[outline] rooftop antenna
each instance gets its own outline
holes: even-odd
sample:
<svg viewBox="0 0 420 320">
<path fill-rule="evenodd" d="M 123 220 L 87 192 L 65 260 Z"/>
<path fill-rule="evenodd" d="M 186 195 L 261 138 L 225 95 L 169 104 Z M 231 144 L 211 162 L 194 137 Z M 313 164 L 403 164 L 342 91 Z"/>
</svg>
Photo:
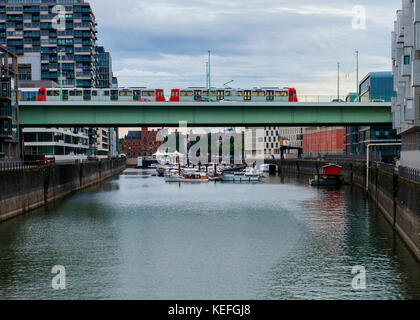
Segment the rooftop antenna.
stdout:
<svg viewBox="0 0 420 320">
<path fill-rule="evenodd" d="M 228 89 L 233 89 L 229 86 L 227 85 L 231 83 L 235 81 L 233 80 L 231 80 L 227 82 L 223 85 Z"/>
</svg>

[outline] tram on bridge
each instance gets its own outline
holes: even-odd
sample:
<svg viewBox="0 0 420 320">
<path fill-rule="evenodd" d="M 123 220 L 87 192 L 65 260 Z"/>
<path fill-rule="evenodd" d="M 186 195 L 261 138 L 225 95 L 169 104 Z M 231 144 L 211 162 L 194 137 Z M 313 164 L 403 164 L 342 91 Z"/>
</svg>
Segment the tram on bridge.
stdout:
<svg viewBox="0 0 420 320">
<path fill-rule="evenodd" d="M 165 97 L 163 89 L 141 87 L 131 88 L 100 89 L 90 88 L 63 88 L 62 91 L 58 88 L 37 88 L 19 89 L 19 95 L 20 101 L 89 101 L 123 101 L 146 102 L 163 102 L 167 101 Z M 241 89 L 227 89 L 211 88 L 211 102 L 229 101 L 236 102 L 298 102 L 297 94 L 295 88 L 263 87 L 264 88 Z M 208 102 L 209 90 L 203 87 L 193 87 L 184 89 L 172 89 L 169 102 Z"/>
<path fill-rule="evenodd" d="M 223 89 L 213 88 L 210 90 L 211 97 L 211 101 L 228 101 L 241 102 L 245 101 L 262 102 L 298 102 L 296 90 L 292 88 L 266 87 L 260 88 L 255 87 L 251 89 Z M 192 87 L 185 89 L 172 89 L 170 100 L 172 102 L 185 102 L 202 101 L 206 102 L 209 101 L 209 89 L 202 87 Z"/>
</svg>

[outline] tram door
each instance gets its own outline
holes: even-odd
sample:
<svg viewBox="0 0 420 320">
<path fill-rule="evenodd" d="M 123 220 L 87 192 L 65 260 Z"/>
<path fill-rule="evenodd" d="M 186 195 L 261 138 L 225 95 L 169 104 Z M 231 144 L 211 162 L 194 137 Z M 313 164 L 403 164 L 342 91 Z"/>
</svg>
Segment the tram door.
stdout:
<svg viewBox="0 0 420 320">
<path fill-rule="evenodd" d="M 252 97 L 252 91 L 250 90 L 245 90 L 244 93 L 244 101 L 251 101 Z"/>
<path fill-rule="evenodd" d="M 133 101 L 139 101 L 141 98 L 141 90 L 133 90 Z"/>
<path fill-rule="evenodd" d="M 118 101 L 118 94 L 119 94 L 118 90 L 111 90 L 111 101 Z"/>
<path fill-rule="evenodd" d="M 194 90 L 194 101 L 201 101 L 202 99 L 202 91 L 200 90 Z"/>
<path fill-rule="evenodd" d="M 272 90 L 267 90 L 266 95 L 266 100 L 269 101 L 274 101 L 274 91 Z"/>
<path fill-rule="evenodd" d="M 224 91 L 225 90 L 217 90 L 217 100 L 224 100 L 224 95 L 225 97 Z"/>
<path fill-rule="evenodd" d="M 63 90 L 63 99 L 64 101 L 68 101 L 69 94 L 69 90 Z"/>
<path fill-rule="evenodd" d="M 91 90 L 84 90 L 83 93 L 83 100 L 86 101 L 90 101 L 91 99 Z"/>
</svg>

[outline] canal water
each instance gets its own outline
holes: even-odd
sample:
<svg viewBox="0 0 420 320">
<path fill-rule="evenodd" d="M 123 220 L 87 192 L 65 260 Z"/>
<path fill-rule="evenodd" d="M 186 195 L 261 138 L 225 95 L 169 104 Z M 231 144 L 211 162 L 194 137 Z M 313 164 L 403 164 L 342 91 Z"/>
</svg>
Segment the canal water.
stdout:
<svg viewBox="0 0 420 320">
<path fill-rule="evenodd" d="M 315 189 L 307 186 L 307 179 L 271 177 L 261 184 L 168 184 L 148 171 L 130 169 L 120 176 L 49 206 L 0 224 L 0 299 L 420 299 L 420 265 L 384 218 L 357 188 L 345 187 L 340 190 Z M 66 290 L 52 290 L 52 268 L 57 265 L 64 266 L 66 273 Z M 366 290 L 354 290 L 352 268 L 360 265 L 366 269 Z"/>
</svg>

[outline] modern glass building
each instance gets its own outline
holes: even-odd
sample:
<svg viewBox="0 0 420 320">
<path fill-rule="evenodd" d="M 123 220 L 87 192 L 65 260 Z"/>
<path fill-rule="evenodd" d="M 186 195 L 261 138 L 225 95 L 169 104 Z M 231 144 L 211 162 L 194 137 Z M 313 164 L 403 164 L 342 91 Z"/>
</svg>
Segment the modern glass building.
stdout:
<svg viewBox="0 0 420 320">
<path fill-rule="evenodd" d="M 19 135 L 20 131 L 18 117 L 19 116 L 17 87 L 18 83 L 17 76 L 17 56 L 2 46 L 0 46 L 0 129 L 0 160 L 14 160 L 20 158 L 20 140 Z"/>
<path fill-rule="evenodd" d="M 110 53 L 105 51 L 104 47 L 97 47 L 97 87 L 100 88 L 111 88 L 112 86 L 112 80 L 113 76 L 112 69 L 112 61 Z"/>
<path fill-rule="evenodd" d="M 0 44 L 6 46 L 18 56 L 19 70 L 19 78 L 23 80 L 51 80 L 61 84 L 65 87 L 94 87 L 97 81 L 96 62 L 96 45 L 97 35 L 95 17 L 91 9 L 90 4 L 82 0 L 2 0 L 0 4 Z"/>
<path fill-rule="evenodd" d="M 355 127 L 346 127 L 345 138 L 346 154 L 351 155 L 358 155 L 365 156 L 367 153 L 367 148 L 368 144 L 385 143 L 399 143 L 401 140 L 397 133 L 390 125 Z M 396 96 L 394 89 L 394 80 L 392 72 L 371 72 L 361 81 L 359 86 L 360 92 L 360 101 L 364 102 L 375 101 L 391 102 L 392 98 Z M 395 157 L 399 155 L 400 147 L 387 146 L 376 147 L 372 153 L 372 159 L 379 161 L 384 161 L 389 162 Z M 346 100 L 349 102 L 357 101 L 357 94 L 350 93 Z"/>
<path fill-rule="evenodd" d="M 360 83 L 360 99 L 362 102 L 377 101 L 391 102 L 391 98 L 396 96 L 396 92 L 394 90 L 394 81 L 392 72 L 370 72 Z"/>
</svg>

